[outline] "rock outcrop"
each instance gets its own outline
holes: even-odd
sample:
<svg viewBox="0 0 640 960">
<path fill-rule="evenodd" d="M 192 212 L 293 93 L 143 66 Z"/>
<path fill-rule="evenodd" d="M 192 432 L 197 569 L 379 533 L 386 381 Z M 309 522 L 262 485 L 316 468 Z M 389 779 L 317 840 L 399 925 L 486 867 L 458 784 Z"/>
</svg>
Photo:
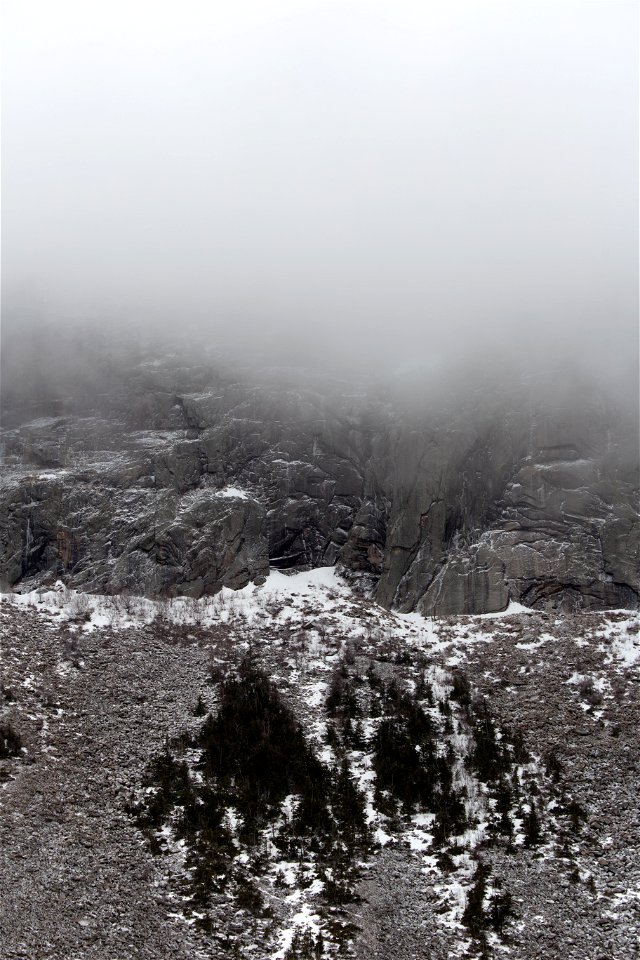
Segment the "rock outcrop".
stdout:
<svg viewBox="0 0 640 960">
<path fill-rule="evenodd" d="M 0 575 L 7 584 L 58 577 L 93 591 L 199 595 L 262 580 L 271 567 L 290 569 L 336 564 L 384 605 L 431 614 L 477 613 L 504 609 L 510 601 L 568 609 L 638 606 L 640 574 L 637 418 L 582 391 L 526 390 L 487 394 L 477 385 L 462 397 L 425 395 L 423 403 L 381 398 L 357 385 L 333 382 L 319 386 L 227 375 L 170 360 L 150 362 L 119 361 L 102 374 L 101 393 L 43 399 L 35 409 L 10 397 L 6 400 L 0 511 Z"/>
</svg>

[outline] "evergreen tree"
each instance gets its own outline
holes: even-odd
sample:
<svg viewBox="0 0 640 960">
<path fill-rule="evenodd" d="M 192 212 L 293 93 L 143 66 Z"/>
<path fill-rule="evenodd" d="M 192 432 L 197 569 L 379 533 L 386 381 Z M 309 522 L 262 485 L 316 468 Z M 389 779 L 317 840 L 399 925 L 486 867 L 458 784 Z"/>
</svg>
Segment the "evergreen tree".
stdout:
<svg viewBox="0 0 640 960">
<path fill-rule="evenodd" d="M 499 743 L 495 724 L 487 703 L 484 699 L 473 711 L 474 718 L 473 723 L 474 748 L 471 755 L 471 764 L 476 770 L 480 779 L 486 782 L 499 780 L 500 776 L 509 768 L 509 761 L 500 742 Z"/>
<path fill-rule="evenodd" d="M 367 826 L 365 797 L 355 784 L 351 776 L 348 761 L 344 758 L 340 766 L 331 795 L 331 803 L 337 827 L 348 848 L 352 852 L 355 847 L 367 848 L 368 844 L 368 830 Z"/>
<path fill-rule="evenodd" d="M 488 921 L 491 926 L 498 934 L 502 934 L 505 925 L 509 919 L 513 916 L 512 903 L 512 897 L 509 891 L 502 894 L 495 894 L 490 898 Z"/>
<path fill-rule="evenodd" d="M 534 800 L 531 797 L 530 804 L 530 809 L 524 818 L 524 840 L 525 846 L 530 847 L 538 845 L 541 835 L 541 828 Z"/>
<path fill-rule="evenodd" d="M 20 736 L 10 723 L 0 724 L 0 759 L 18 756 L 22 748 L 22 741 Z"/>
<path fill-rule="evenodd" d="M 462 917 L 462 921 L 474 938 L 482 938 L 487 921 L 484 904 L 487 891 L 487 880 L 491 871 L 491 867 L 479 861 L 473 879 L 473 884 L 467 896 L 466 906 Z"/>
</svg>

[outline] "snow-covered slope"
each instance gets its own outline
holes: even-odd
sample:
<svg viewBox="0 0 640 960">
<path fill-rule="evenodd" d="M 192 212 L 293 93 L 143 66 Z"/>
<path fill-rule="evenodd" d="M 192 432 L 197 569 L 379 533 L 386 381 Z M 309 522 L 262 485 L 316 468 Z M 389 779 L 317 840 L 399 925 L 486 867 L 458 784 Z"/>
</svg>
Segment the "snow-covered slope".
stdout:
<svg viewBox="0 0 640 960">
<path fill-rule="evenodd" d="M 565 957 L 630 956 L 638 945 L 640 881 L 637 862 L 639 811 L 636 785 L 640 625 L 636 614 L 622 612 L 552 615 L 516 608 L 501 616 L 426 619 L 416 614 L 397 615 L 355 594 L 330 567 L 296 574 L 273 571 L 264 584 L 207 598 L 156 602 L 130 596 L 109 599 L 57 589 L 3 597 L 1 610 L 0 722 L 21 736 L 22 749 L 0 761 L 1 885 L 13 894 L 0 905 L 4 957 L 206 957 L 227 949 L 246 957 L 343 956 L 394 958 L 473 956 L 482 951 L 519 957 L 555 957 L 559 941 Z M 368 836 L 349 855 L 342 893 L 332 892 L 328 854 L 291 834 L 300 798 L 292 792 L 249 844 L 237 808 L 227 806 L 223 824 L 232 841 L 222 880 L 204 906 L 192 898 L 198 836 L 180 831 L 181 804 L 169 804 L 163 821 L 150 830 L 140 813 L 159 788 L 149 771 L 167 749 L 176 763 L 184 762 L 195 787 L 202 781 L 198 735 L 209 713 L 216 717 L 225 685 L 247 659 L 272 683 L 281 702 L 300 725 L 306 743 L 335 784 L 343 764 L 363 804 Z M 425 717 L 443 772 L 435 774 L 434 789 L 414 798 L 404 782 L 391 786 L 380 745 L 383 726 L 410 736 L 418 716 Z M 442 802 L 445 772 L 465 812 L 456 822 Z M 422 739 L 415 770 L 433 770 Z M 502 924 L 495 914 L 507 893 L 512 903 Z M 480 899 L 480 918 L 467 908 Z"/>
</svg>

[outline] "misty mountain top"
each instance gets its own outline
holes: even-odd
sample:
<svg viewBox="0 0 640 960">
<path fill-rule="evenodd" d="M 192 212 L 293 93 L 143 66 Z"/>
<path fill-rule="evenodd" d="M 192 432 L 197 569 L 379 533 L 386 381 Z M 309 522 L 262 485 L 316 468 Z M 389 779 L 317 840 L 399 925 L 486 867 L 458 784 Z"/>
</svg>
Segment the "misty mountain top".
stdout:
<svg viewBox="0 0 640 960">
<path fill-rule="evenodd" d="M 637 4 L 608 2 L 432 3 L 343 0 L 339 3 L 242 0 L 232 5 L 192 0 L 183 3 L 115 2 L 104 8 L 69 0 L 21 0 L 5 9 L 3 71 L 3 342 L 14 326 L 27 335 L 73 321 L 82 337 L 128 327 L 149 344 L 172 339 L 221 347 L 239 363 L 294 365 L 414 378 L 458 379 L 458 369 L 491 367 L 490 378 L 503 378 L 510 366 L 567 365 L 614 384 L 638 377 Z"/>
<path fill-rule="evenodd" d="M 322 395 L 325 403 L 344 403 L 348 397 L 374 403 L 391 403 L 406 415 L 445 417 L 457 410 L 477 410 L 495 414 L 516 409 L 524 412 L 539 404 L 558 410 L 606 405 L 624 418 L 637 419 L 639 378 L 633 338 L 592 355 L 551 342 L 483 344 L 473 339 L 445 346 L 409 339 L 378 357 L 367 341 L 352 344 L 347 336 L 326 341 L 321 328 L 282 343 L 264 333 L 242 339 L 225 324 L 218 328 L 183 322 L 178 329 L 106 324 L 99 328 L 81 321 L 45 320 L 9 313 L 3 320 L 1 360 L 2 422 L 27 419 L 37 407 L 43 416 L 52 411 L 98 409 L 118 382 L 124 396 L 163 389 L 175 393 L 204 393 L 235 383 L 245 389 L 296 389 Z"/>
</svg>

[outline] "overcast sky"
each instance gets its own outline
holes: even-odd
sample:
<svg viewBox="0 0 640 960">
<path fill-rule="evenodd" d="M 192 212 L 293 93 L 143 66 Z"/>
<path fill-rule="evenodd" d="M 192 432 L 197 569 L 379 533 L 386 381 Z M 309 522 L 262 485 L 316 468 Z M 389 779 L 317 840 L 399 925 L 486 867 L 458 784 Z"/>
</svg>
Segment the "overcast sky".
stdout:
<svg viewBox="0 0 640 960">
<path fill-rule="evenodd" d="M 286 354 L 289 339 L 414 360 L 423 355 L 509 342 L 515 351 L 570 342 L 585 355 L 612 348 L 628 356 L 637 350 L 638 254 L 638 5 L 633 2 L 408 2 L 404 0 L 261 0 L 257 2 L 6 0 L 3 5 L 2 205 L 2 289 L 5 318 L 71 316 L 95 323 L 173 324 L 180 331 L 193 321 L 238 340 L 266 335 Z"/>
</svg>

